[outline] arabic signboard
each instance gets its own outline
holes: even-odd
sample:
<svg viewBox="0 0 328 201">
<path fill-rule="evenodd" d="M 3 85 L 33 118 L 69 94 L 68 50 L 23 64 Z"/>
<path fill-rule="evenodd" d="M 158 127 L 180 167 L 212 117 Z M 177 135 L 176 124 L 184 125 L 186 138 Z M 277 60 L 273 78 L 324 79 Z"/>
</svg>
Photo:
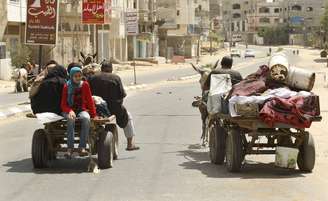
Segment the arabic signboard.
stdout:
<svg viewBox="0 0 328 201">
<path fill-rule="evenodd" d="M 82 23 L 85 24 L 104 24 L 105 22 L 105 7 L 104 0 L 83 0 L 82 11 Z"/>
<path fill-rule="evenodd" d="M 58 0 L 27 0 L 27 5 L 26 32 L 26 43 L 33 45 L 56 45 L 57 38 L 58 20 Z"/>
<path fill-rule="evenodd" d="M 126 14 L 126 31 L 127 35 L 137 35 L 138 33 L 138 12 L 136 11 L 127 11 Z"/>
</svg>

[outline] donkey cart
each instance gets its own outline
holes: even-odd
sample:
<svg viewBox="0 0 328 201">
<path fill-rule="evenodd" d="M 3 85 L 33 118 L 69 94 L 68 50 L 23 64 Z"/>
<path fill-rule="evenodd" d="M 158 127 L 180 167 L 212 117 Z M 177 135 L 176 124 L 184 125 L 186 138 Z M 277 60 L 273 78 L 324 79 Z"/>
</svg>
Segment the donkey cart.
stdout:
<svg viewBox="0 0 328 201">
<path fill-rule="evenodd" d="M 67 124 L 66 120 L 60 120 L 55 122 L 49 123 L 45 123 L 43 129 L 39 129 L 35 131 L 33 136 L 32 143 L 32 159 L 34 168 L 45 168 L 49 167 L 52 161 L 55 160 L 60 152 L 67 152 L 67 137 L 66 132 L 67 128 L 66 124 Z M 118 137 L 117 128 L 115 122 L 115 117 L 111 115 L 111 117 L 103 119 L 91 119 L 91 126 L 89 136 L 87 141 L 88 147 L 87 146 L 88 156 L 90 159 L 90 165 L 93 161 L 92 155 L 97 155 L 98 167 L 101 169 L 106 169 L 112 167 L 113 159 L 117 159 L 118 153 Z M 80 122 L 76 121 L 75 130 L 74 144 L 79 144 L 80 128 Z M 74 149 L 74 153 L 78 150 Z"/>
<path fill-rule="evenodd" d="M 235 117 L 231 117 L 228 115 L 218 114 L 211 117 L 211 122 L 209 130 L 210 140 L 209 138 L 210 156 L 211 162 L 215 164 L 223 164 L 226 160 L 226 166 L 229 172 L 237 172 L 241 170 L 244 159 L 247 154 L 276 154 L 277 148 L 280 146 L 298 149 L 297 164 L 301 171 L 311 172 L 315 164 L 315 150 L 314 141 L 312 135 L 304 129 L 294 128 L 290 125 L 284 124 L 275 124 L 273 128 L 269 127 L 257 118 Z M 312 120 L 315 121 L 321 121 L 321 117 L 317 117 Z M 264 142 L 258 142 L 262 137 L 266 139 Z"/>
</svg>

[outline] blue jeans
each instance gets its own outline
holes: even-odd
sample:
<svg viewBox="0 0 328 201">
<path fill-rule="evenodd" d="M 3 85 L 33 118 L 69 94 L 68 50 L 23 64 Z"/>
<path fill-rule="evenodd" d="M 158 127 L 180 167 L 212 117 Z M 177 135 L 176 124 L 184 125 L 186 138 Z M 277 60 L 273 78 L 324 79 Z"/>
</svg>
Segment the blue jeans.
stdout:
<svg viewBox="0 0 328 201">
<path fill-rule="evenodd" d="M 90 116 L 87 111 L 83 111 L 78 114 L 76 120 L 79 120 L 81 121 L 81 128 L 80 139 L 79 148 L 86 148 L 86 140 L 89 134 L 90 130 Z M 75 124 L 75 120 L 69 119 L 68 118 L 68 113 L 63 113 L 63 115 L 67 121 L 67 142 L 68 148 L 74 148 L 74 142 Z"/>
</svg>

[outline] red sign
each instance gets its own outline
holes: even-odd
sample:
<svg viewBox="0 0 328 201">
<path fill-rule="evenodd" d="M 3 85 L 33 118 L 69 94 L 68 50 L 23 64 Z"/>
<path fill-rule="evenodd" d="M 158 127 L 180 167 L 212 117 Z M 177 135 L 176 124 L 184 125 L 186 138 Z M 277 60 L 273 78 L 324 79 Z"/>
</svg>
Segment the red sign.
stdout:
<svg viewBox="0 0 328 201">
<path fill-rule="evenodd" d="M 27 7 L 26 30 L 26 43 L 34 45 L 56 45 L 57 36 L 57 32 L 58 26 L 57 27 L 58 17 L 58 0 L 27 0 Z"/>
<path fill-rule="evenodd" d="M 104 0 L 83 0 L 82 15 L 82 23 L 85 24 L 104 24 L 105 22 L 105 7 Z"/>
</svg>

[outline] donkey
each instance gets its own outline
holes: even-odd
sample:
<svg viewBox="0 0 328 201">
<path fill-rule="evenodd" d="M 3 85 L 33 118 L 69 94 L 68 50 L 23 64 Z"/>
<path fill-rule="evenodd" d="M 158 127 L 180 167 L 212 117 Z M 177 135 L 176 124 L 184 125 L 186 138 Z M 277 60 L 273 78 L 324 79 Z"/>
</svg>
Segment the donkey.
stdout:
<svg viewBox="0 0 328 201">
<path fill-rule="evenodd" d="M 13 72 L 13 78 L 15 81 L 15 93 L 22 92 L 27 92 L 28 90 L 28 73 L 26 69 L 27 68 L 21 67 L 23 68 L 15 69 Z"/>
</svg>

